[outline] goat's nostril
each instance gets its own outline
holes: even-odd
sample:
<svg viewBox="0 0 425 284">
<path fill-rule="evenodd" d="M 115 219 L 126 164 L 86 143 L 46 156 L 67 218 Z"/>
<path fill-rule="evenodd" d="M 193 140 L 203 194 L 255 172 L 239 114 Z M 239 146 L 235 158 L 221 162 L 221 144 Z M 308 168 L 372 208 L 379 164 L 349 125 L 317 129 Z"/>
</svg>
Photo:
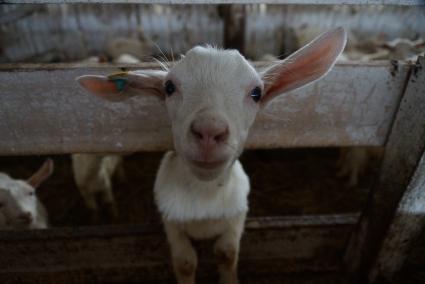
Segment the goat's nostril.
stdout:
<svg viewBox="0 0 425 284">
<path fill-rule="evenodd" d="M 214 137 L 214 140 L 217 142 L 219 142 L 223 140 L 223 138 L 222 140 L 223 135 L 218 135 Z"/>
<path fill-rule="evenodd" d="M 220 143 L 226 140 L 229 134 L 229 130 L 227 125 L 208 125 L 197 123 L 196 122 L 191 125 L 190 130 L 191 135 L 199 142 L 197 143 L 207 143 L 207 144 L 212 142 L 216 143 Z"/>
<path fill-rule="evenodd" d="M 214 136 L 214 140 L 217 142 L 222 142 L 226 140 L 228 136 L 229 132 L 227 127 L 224 131 Z"/>
<path fill-rule="evenodd" d="M 197 139 L 202 140 L 203 136 L 201 132 L 196 130 L 194 126 L 195 125 L 191 125 L 190 130 L 191 132 Z"/>
</svg>

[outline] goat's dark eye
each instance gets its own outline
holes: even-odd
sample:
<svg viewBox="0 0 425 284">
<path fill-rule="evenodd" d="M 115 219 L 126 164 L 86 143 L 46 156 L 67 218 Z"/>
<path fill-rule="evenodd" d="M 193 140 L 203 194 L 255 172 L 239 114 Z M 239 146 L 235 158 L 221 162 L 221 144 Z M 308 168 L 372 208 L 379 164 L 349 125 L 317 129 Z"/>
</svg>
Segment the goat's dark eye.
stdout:
<svg viewBox="0 0 425 284">
<path fill-rule="evenodd" d="M 255 87 L 251 92 L 251 94 L 250 94 L 252 98 L 255 102 L 257 102 L 261 99 L 262 93 L 262 91 L 260 87 Z"/>
<path fill-rule="evenodd" d="M 166 80 L 164 87 L 165 87 L 165 91 L 168 96 L 171 96 L 176 90 L 176 88 L 173 82 L 169 80 L 167 82 Z"/>
</svg>

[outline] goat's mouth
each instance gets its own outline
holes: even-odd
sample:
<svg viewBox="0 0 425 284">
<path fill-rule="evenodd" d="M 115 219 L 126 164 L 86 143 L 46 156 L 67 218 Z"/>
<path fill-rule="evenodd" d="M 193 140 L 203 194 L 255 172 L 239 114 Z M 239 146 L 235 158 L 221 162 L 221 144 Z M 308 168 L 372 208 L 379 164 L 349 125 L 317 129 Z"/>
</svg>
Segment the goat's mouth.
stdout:
<svg viewBox="0 0 425 284">
<path fill-rule="evenodd" d="M 15 220 L 16 225 L 29 225 L 31 224 L 33 220 L 32 221 L 32 216 L 30 217 L 17 217 Z"/>
<path fill-rule="evenodd" d="M 190 160 L 191 163 L 198 168 L 208 170 L 213 170 L 218 168 L 222 166 L 226 163 L 226 160 L 210 161 L 204 161 Z"/>
</svg>

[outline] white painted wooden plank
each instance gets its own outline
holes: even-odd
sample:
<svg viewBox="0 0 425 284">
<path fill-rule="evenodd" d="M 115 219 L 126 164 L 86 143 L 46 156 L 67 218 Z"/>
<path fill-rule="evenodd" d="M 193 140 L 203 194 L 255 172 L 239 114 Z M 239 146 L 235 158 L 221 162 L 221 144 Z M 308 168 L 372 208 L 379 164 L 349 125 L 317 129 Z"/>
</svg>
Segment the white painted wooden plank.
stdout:
<svg viewBox="0 0 425 284">
<path fill-rule="evenodd" d="M 120 69 L 109 65 L 93 67 L 60 65 L 0 65 L 0 155 L 19 154 L 36 154 L 82 152 L 114 152 L 164 150 L 172 147 L 170 125 L 163 104 L 155 98 L 136 97 L 121 103 L 109 103 L 89 95 L 74 81 L 77 76 L 85 74 L 108 74 Z M 375 146 L 384 144 L 390 124 L 397 107 L 409 69 L 409 65 L 398 65 L 398 71 L 394 71 L 391 65 L 383 63 L 360 64 L 339 64 L 322 80 L 303 89 L 285 94 L 276 99 L 265 108 L 256 121 L 247 142 L 247 148 L 262 148 L 366 145 Z M 155 64 L 142 64 L 138 67 L 159 67 Z"/>
<path fill-rule="evenodd" d="M 423 0 L 230 0 L 232 1 L 226 0 L 1 0 L 0 4 L 5 3 L 12 3 L 16 4 L 27 3 L 34 3 L 38 4 L 45 3 L 114 3 L 129 3 L 152 4 L 281 4 L 320 5 L 379 5 L 424 5 Z"/>
</svg>

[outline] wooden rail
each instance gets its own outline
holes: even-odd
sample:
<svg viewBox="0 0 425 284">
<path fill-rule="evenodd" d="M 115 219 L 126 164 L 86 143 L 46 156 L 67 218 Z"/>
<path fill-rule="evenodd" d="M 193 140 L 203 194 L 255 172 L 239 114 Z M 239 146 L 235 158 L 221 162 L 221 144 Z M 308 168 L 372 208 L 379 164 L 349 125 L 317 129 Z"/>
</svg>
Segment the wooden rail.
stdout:
<svg viewBox="0 0 425 284">
<path fill-rule="evenodd" d="M 49 3 L 59 4 L 64 3 L 100 3 L 104 4 L 111 3 L 125 3 L 148 4 L 288 4 L 311 5 L 405 5 L 403 6 L 412 5 L 424 5 L 423 0 L 234 0 L 230 1 L 224 0 L 0 0 L 0 4 L 7 3 L 19 4 L 26 3 L 40 4 Z"/>
<path fill-rule="evenodd" d="M 172 147 L 170 125 L 163 103 L 155 98 L 133 98 L 123 103 L 109 103 L 89 95 L 74 81 L 77 76 L 85 74 L 107 74 L 121 69 L 158 68 L 157 64 L 148 63 L 139 65 L 125 66 L 99 65 L 91 66 L 56 64 L 32 64 L 28 65 L 10 64 L 0 65 L 0 138 L 0 155 L 46 154 L 80 152 L 126 152 L 164 150 Z M 376 146 L 384 144 L 408 76 L 411 65 L 382 63 L 356 64 L 339 64 L 323 79 L 303 89 L 288 93 L 281 96 L 266 107 L 259 116 L 250 134 L 247 144 L 248 148 L 305 147 L 365 145 Z M 256 63 L 257 68 L 261 68 L 265 63 Z"/>
<path fill-rule="evenodd" d="M 47 230 L 17 231 L 0 232 L 0 282 L 4 284 L 9 283 L 29 283 L 33 284 L 60 283 L 98 283 L 130 283 L 173 279 L 167 243 L 159 225 L 144 226 L 140 225 L 122 225 L 118 226 L 67 228 L 56 228 Z M 314 216 L 261 218 L 248 219 L 246 226 L 246 232 L 242 238 L 239 270 L 242 277 L 253 273 L 262 275 L 275 273 L 294 272 L 324 272 L 339 271 L 341 262 L 340 258 L 351 231 L 358 218 L 357 214 Z M 216 269 L 213 261 L 212 248 L 209 243 L 196 243 L 200 262 L 199 278 L 214 275 Z"/>
</svg>

